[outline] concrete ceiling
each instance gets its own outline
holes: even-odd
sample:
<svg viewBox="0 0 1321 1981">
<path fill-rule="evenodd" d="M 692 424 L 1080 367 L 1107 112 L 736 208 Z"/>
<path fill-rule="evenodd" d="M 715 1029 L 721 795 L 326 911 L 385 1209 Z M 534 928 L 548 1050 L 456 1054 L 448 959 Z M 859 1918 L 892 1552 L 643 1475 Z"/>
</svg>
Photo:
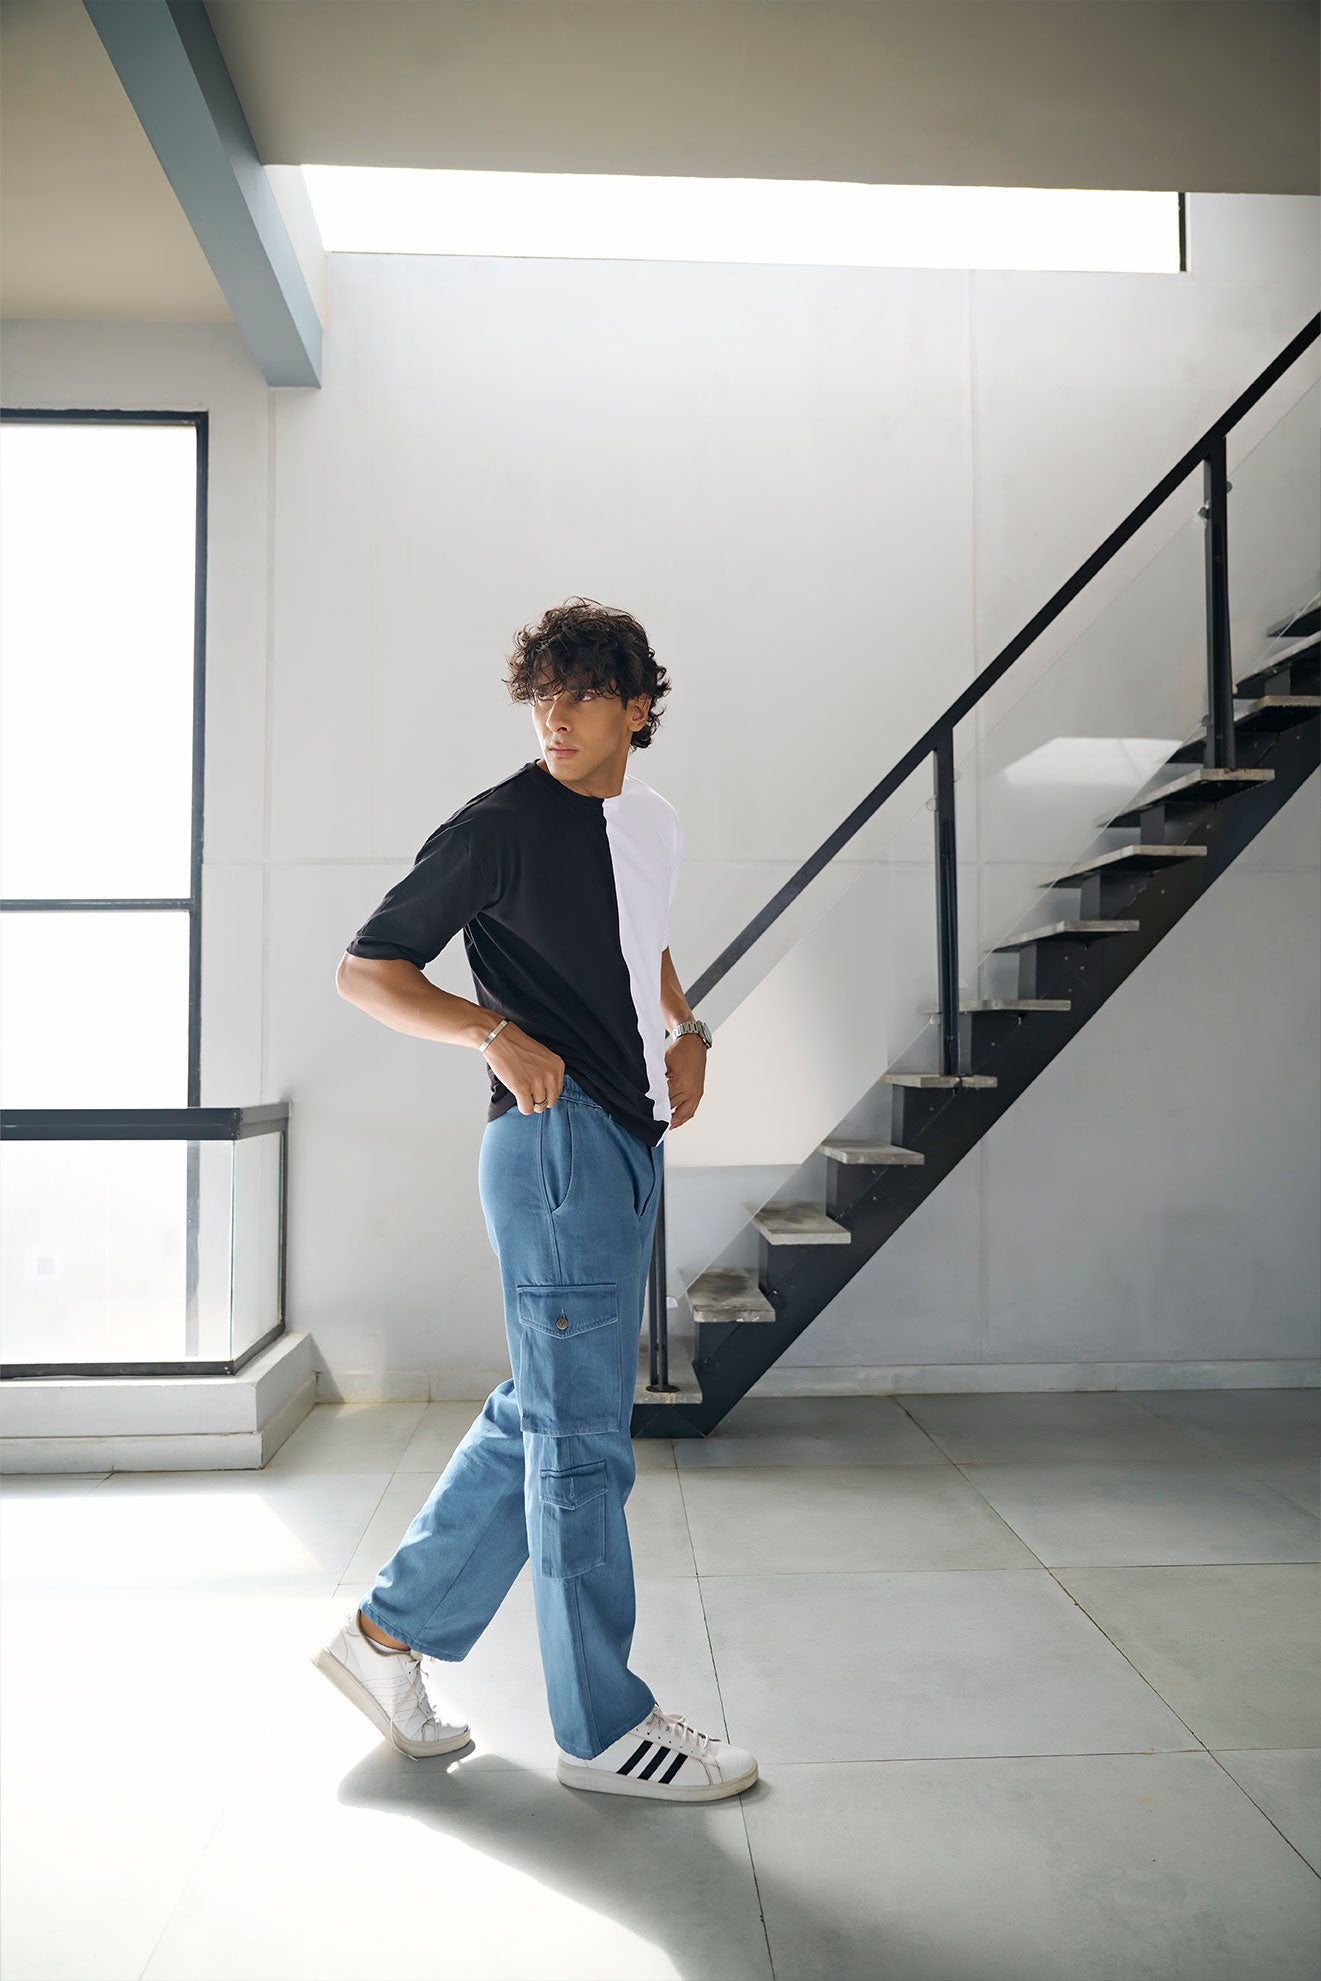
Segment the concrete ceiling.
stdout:
<svg viewBox="0 0 1321 1981">
<path fill-rule="evenodd" d="M 792 0 L 209 0 L 208 11 L 264 164 L 316 163 L 834 179 L 865 182 L 1131 188 L 1316 195 L 1319 182 L 1318 8 L 1308 0 Z M 3 0 L 0 21 L 0 311 L 9 316 L 229 322 L 230 311 L 80 0 Z"/>
</svg>

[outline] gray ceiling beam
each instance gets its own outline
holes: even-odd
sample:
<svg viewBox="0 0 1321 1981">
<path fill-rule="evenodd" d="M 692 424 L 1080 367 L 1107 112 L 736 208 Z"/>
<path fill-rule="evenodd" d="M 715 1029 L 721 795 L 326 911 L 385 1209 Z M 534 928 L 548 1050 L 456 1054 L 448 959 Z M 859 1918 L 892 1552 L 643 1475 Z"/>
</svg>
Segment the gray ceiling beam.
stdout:
<svg viewBox="0 0 1321 1981">
<path fill-rule="evenodd" d="M 320 386 L 322 326 L 202 0 L 84 0 L 84 4 L 252 353 L 270 385 Z"/>
</svg>

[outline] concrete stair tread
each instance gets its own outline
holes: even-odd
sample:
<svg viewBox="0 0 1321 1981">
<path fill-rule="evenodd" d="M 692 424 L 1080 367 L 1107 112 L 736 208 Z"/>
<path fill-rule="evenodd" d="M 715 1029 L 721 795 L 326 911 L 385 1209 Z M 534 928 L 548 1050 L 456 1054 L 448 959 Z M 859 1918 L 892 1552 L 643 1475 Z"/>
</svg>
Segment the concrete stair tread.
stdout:
<svg viewBox="0 0 1321 1981">
<path fill-rule="evenodd" d="M 1228 796 L 1253 784 L 1274 780 L 1274 770 L 1259 768 L 1238 768 L 1233 770 L 1201 767 L 1137 799 L 1121 812 L 1097 821 L 1100 826 L 1139 824 L 1142 813 L 1149 808 L 1162 803 L 1199 803 L 1199 792 L 1219 790 Z"/>
<path fill-rule="evenodd" d="M 827 1157 L 845 1164 L 881 1166 L 921 1166 L 926 1160 L 921 1152 L 887 1142 L 868 1138 L 832 1138 L 818 1145 L 820 1153 L 824 1153 Z"/>
<path fill-rule="evenodd" d="M 1282 639 L 1287 643 L 1281 651 L 1286 659 L 1317 648 L 1320 635 L 1317 622 L 1320 609 L 1315 599 L 1312 604 L 1267 630 L 1271 639 Z M 1271 656 L 1269 664 L 1276 665 L 1279 656 Z M 1264 661 L 1257 663 L 1258 668 L 1268 663 Z M 1290 626 L 1298 629 L 1291 633 Z"/>
<path fill-rule="evenodd" d="M 998 1083 L 996 1076 L 972 1074 L 950 1075 L 933 1072 L 903 1071 L 887 1071 L 881 1075 L 883 1082 L 907 1088 L 922 1089 L 941 1089 L 963 1087 L 978 1089 L 994 1089 Z"/>
<path fill-rule="evenodd" d="M 634 1399 L 635 1404 L 672 1404 L 701 1401 L 703 1393 L 693 1365 L 693 1343 L 690 1337 L 667 1333 L 668 1361 L 668 1378 L 674 1389 L 661 1392 L 653 1392 L 647 1388 L 650 1371 L 650 1340 L 648 1327 L 644 1324 L 641 1336 Z"/>
<path fill-rule="evenodd" d="M 1321 696 L 1314 692 L 1287 689 L 1246 696 L 1236 695 L 1234 699 L 1240 705 L 1234 710 L 1235 722 L 1243 722 L 1260 709 L 1293 707 L 1316 708 L 1321 705 Z M 1206 728 L 1204 719 L 1189 738 L 1205 736 Z"/>
<path fill-rule="evenodd" d="M 1037 927 L 1006 938 L 994 946 L 998 951 L 1020 948 L 1036 941 L 1096 936 L 1137 931 L 1140 925 L 1137 918 L 1098 919 L 1080 918 L 1076 919 L 1064 919 Z"/>
<path fill-rule="evenodd" d="M 1321 710 L 1321 694 L 1288 691 L 1259 696 L 1236 710 L 1234 718 L 1235 729 L 1244 731 L 1284 729 Z M 1207 734 L 1207 725 L 1203 722 L 1186 737 L 1170 761 L 1177 761 L 1189 751 L 1204 746 Z"/>
<path fill-rule="evenodd" d="M 1290 690 L 1286 692 L 1271 692 L 1251 698 L 1244 707 L 1236 711 L 1235 721 L 1246 722 L 1258 712 L 1276 709 L 1300 708 L 1313 711 L 1321 708 L 1321 694 L 1307 691 Z M 1204 724 L 1199 727 L 1197 734 L 1204 737 L 1206 728 Z"/>
<path fill-rule="evenodd" d="M 851 1232 L 818 1204 L 807 1202 L 771 1201 L 754 1214 L 752 1221 L 755 1227 L 769 1242 L 779 1244 L 851 1244 Z"/>
<path fill-rule="evenodd" d="M 1040 882 L 1041 886 L 1048 887 L 1102 871 L 1128 868 L 1142 870 L 1156 867 L 1168 861 L 1206 856 L 1207 847 L 1199 845 L 1139 842 L 1130 846 L 1118 848 L 1089 858 L 1059 872 Z"/>
<path fill-rule="evenodd" d="M 1243 692 L 1246 684 L 1259 682 L 1293 662 L 1315 659 L 1318 654 L 1318 634 L 1306 633 L 1287 641 L 1278 651 L 1258 662 L 1237 678 L 1234 684 L 1236 694 Z"/>
<path fill-rule="evenodd" d="M 1071 999 L 992 999 L 960 999 L 959 1012 L 1066 1012 L 1072 1009 Z M 922 1011 L 929 1015 L 939 1015 L 940 1005 L 929 1004 L 921 1007 Z"/>
<path fill-rule="evenodd" d="M 756 1268 L 711 1267 L 700 1273 L 687 1289 L 689 1305 L 697 1322 L 733 1323 L 738 1322 L 756 1323 L 775 1320 L 776 1310 L 761 1289 Z"/>
</svg>

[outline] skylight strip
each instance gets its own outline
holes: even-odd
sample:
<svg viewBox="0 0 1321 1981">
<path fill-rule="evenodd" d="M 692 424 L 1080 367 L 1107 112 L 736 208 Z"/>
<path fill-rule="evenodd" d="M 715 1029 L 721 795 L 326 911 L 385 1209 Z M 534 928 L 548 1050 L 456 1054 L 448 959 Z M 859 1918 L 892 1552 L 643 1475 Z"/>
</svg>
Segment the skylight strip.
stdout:
<svg viewBox="0 0 1321 1981">
<path fill-rule="evenodd" d="M 534 173 L 303 165 L 303 170 L 324 246 L 328 252 L 647 260 L 1040 271 L 1179 272 L 1178 194 L 1164 191 L 871 185 L 825 181 Z"/>
</svg>

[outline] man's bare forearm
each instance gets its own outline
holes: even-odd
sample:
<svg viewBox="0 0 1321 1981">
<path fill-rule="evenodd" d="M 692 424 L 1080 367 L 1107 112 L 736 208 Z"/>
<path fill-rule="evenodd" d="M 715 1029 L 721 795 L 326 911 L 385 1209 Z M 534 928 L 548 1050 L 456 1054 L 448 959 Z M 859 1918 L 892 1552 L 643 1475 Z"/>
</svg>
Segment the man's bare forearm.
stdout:
<svg viewBox="0 0 1321 1981">
<path fill-rule="evenodd" d="M 338 968 L 335 982 L 340 995 L 392 1029 L 434 1041 L 479 1047 L 499 1021 L 499 1015 L 433 985 L 415 965 L 402 958 L 367 958 L 345 954 Z"/>
</svg>

